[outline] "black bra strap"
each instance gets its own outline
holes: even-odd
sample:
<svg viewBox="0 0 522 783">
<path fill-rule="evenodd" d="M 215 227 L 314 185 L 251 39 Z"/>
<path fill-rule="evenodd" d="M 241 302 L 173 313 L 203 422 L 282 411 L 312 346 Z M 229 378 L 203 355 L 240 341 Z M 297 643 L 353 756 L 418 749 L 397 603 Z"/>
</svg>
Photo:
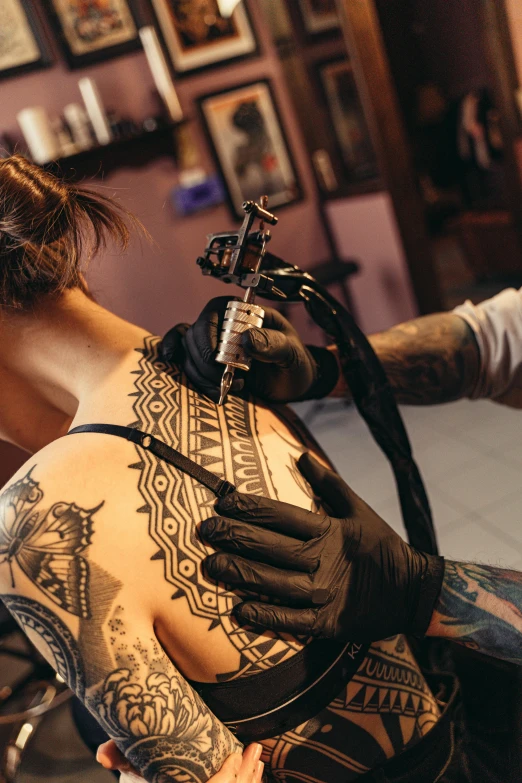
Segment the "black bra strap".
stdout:
<svg viewBox="0 0 522 783">
<path fill-rule="evenodd" d="M 69 431 L 67 435 L 88 432 L 107 434 L 123 438 L 149 451 L 159 458 L 167 462 L 193 478 L 209 489 L 218 497 L 223 497 L 236 490 L 235 486 L 229 482 L 218 477 L 178 451 L 152 436 L 137 429 L 124 426 L 107 424 L 89 424 L 76 427 Z"/>
</svg>

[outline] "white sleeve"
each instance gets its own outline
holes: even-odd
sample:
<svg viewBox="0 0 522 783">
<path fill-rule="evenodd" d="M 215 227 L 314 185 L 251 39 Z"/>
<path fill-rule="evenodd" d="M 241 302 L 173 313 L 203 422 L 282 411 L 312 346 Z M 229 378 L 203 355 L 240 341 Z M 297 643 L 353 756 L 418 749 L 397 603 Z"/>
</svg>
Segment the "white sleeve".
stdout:
<svg viewBox="0 0 522 783">
<path fill-rule="evenodd" d="M 473 399 L 488 398 L 513 407 L 522 408 L 522 289 L 506 289 L 496 296 L 477 305 L 472 304 L 469 300 L 452 311 L 464 319 L 474 332 L 479 347 L 481 363 L 479 377 L 475 388 L 469 396 Z"/>
</svg>

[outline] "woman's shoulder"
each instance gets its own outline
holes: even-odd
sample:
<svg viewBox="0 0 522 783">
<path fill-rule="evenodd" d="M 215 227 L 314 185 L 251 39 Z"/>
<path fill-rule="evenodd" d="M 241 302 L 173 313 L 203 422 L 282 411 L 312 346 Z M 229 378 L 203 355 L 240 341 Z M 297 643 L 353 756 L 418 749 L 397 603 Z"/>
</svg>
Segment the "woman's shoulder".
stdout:
<svg viewBox="0 0 522 783">
<path fill-rule="evenodd" d="M 84 494 L 92 494 L 96 487 L 105 489 L 107 485 L 112 485 L 109 465 L 113 464 L 113 450 L 120 444 L 107 443 L 107 437 L 86 434 L 80 438 L 64 434 L 45 446 L 26 460 L 0 490 L 0 497 L 4 495 L 15 485 L 20 485 L 27 477 L 31 477 L 32 482 L 37 481 L 55 501 L 59 495 Z M 128 446 L 129 456 L 133 453 L 129 444 L 122 442 L 120 449 Z"/>
</svg>

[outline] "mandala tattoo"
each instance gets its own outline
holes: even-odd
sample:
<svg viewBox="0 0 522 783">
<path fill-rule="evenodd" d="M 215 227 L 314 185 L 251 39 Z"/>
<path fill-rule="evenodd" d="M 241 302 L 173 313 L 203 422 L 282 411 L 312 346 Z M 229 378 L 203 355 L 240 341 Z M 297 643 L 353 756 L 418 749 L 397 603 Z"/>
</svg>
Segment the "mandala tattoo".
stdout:
<svg viewBox="0 0 522 783">
<path fill-rule="evenodd" d="M 241 653 L 238 671 L 219 675 L 219 679 L 229 679 L 263 671 L 284 660 L 292 651 L 300 648 L 299 642 L 276 636 L 271 639 L 248 632 L 231 621 L 231 609 L 240 600 L 236 594 L 225 592 L 205 579 L 199 564 L 208 551 L 197 535 L 196 524 L 212 515 L 215 496 L 199 483 L 140 447 L 136 447 L 141 459 L 129 467 L 139 471 L 138 487 L 145 503 L 139 511 L 148 517 L 149 533 L 159 550 L 152 558 L 163 561 L 165 579 L 174 586 L 173 599 L 183 596 L 187 598 L 192 614 L 209 619 L 210 629 L 221 625 L 236 648 Z M 224 407 L 220 407 L 197 393 L 175 368 L 169 368 L 158 359 L 159 338 L 147 336 L 136 372 L 133 410 L 137 418 L 130 426 L 146 431 L 177 449 L 201 466 L 234 484 L 240 492 L 276 497 L 271 474 L 256 431 L 253 406 L 245 400 L 230 395 Z"/>
<path fill-rule="evenodd" d="M 33 468 L 24 477 L 8 487 L 0 496 L 0 559 L 0 564 L 7 563 L 11 574 L 11 587 L 15 587 L 14 561 L 26 575 L 51 601 L 70 613 L 83 618 L 89 618 L 88 591 L 89 571 L 87 561 L 81 554 L 91 544 L 93 516 L 102 504 L 90 509 L 84 509 L 73 503 L 59 502 L 46 509 L 41 508 L 43 493 L 38 483 L 31 476 Z"/>
</svg>

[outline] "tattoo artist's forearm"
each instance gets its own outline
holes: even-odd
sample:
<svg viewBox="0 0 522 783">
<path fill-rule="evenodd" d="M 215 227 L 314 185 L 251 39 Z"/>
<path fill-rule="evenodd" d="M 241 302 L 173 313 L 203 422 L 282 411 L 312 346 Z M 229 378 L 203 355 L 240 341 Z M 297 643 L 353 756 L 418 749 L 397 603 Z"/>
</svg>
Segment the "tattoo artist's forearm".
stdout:
<svg viewBox="0 0 522 783">
<path fill-rule="evenodd" d="M 477 381 L 480 360 L 478 348 L 473 332 L 463 319 L 452 313 L 441 313 L 415 319 L 396 326 L 384 332 L 372 335 L 369 339 L 387 374 L 391 384 L 395 391 L 398 402 L 417 405 L 449 402 L 469 395 Z M 332 396 L 344 396 L 347 390 L 342 377 Z"/>
<path fill-rule="evenodd" d="M 446 561 L 442 590 L 427 635 L 450 638 L 466 646 L 492 656 L 517 663 L 522 665 L 522 573 L 479 564 L 461 563 Z"/>
</svg>

